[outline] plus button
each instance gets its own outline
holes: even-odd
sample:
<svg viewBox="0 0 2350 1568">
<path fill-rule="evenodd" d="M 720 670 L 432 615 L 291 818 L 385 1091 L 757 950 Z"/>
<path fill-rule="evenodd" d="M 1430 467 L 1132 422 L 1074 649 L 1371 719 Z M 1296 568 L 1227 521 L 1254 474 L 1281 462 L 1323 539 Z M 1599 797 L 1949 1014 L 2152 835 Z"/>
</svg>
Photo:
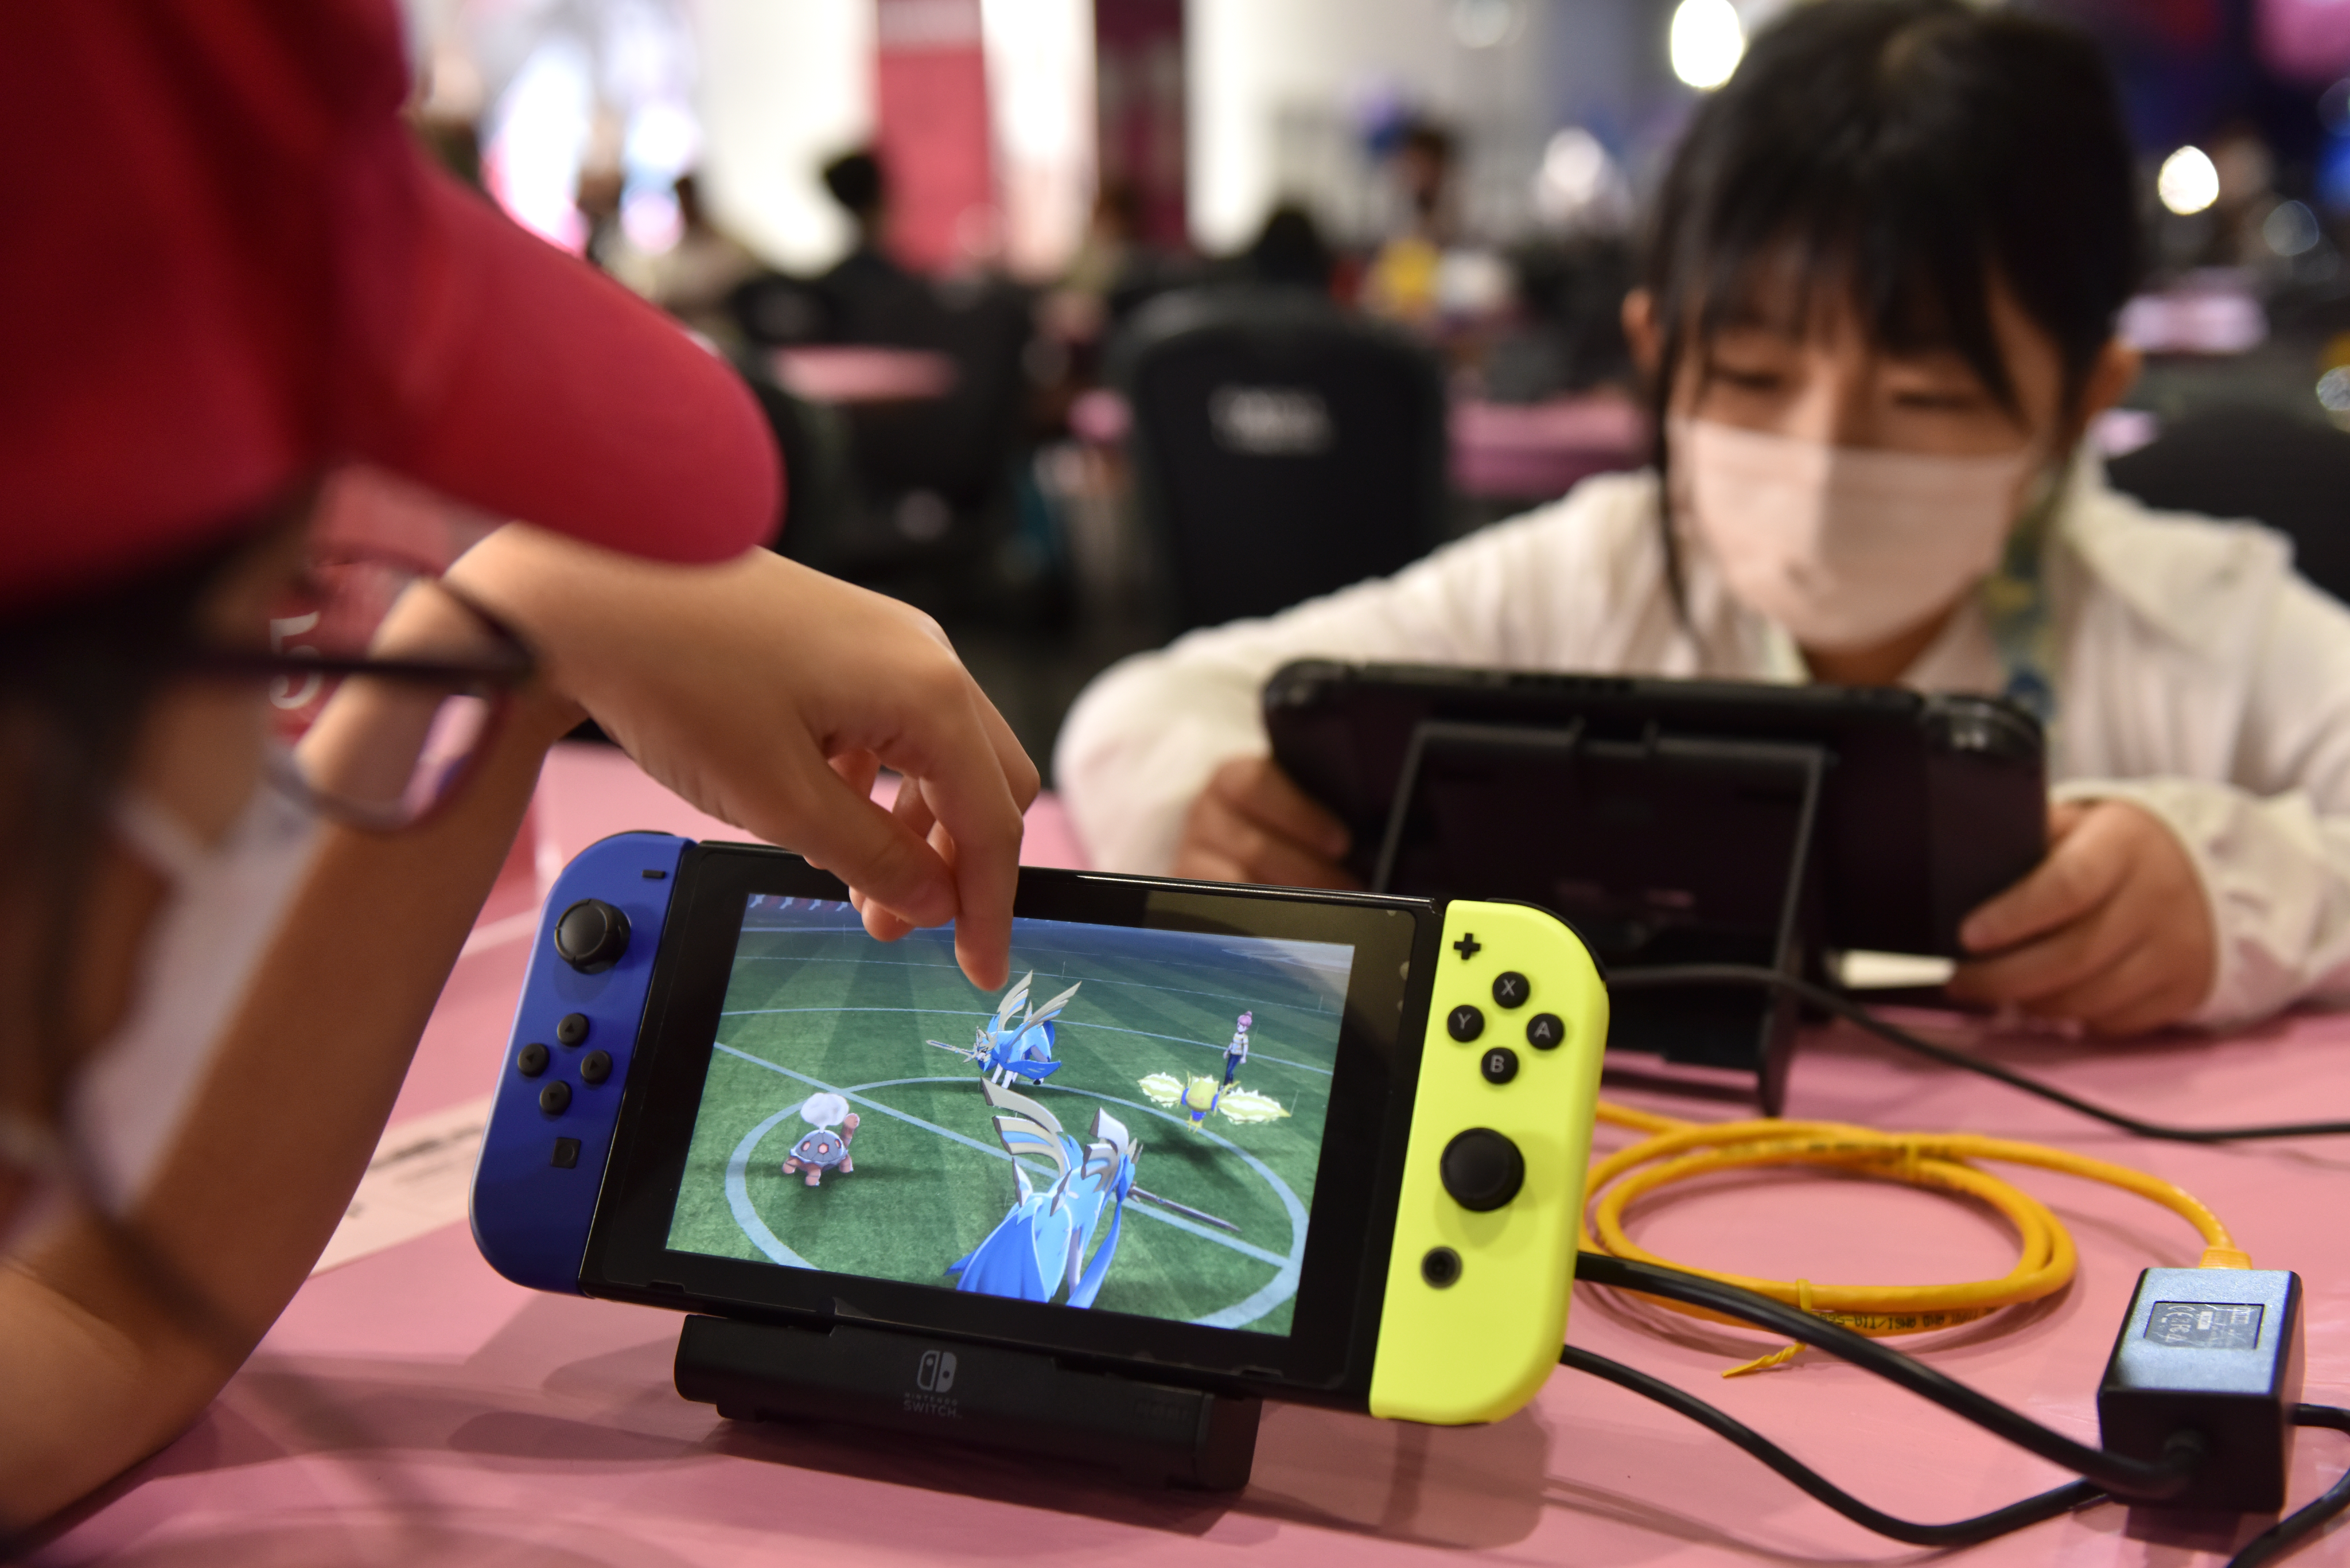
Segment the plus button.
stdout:
<svg viewBox="0 0 2350 1568">
<path fill-rule="evenodd" d="M 1472 932 L 1464 932 L 1463 937 L 1451 945 L 1460 954 L 1463 961 L 1472 960 L 1479 951 L 1482 950 L 1483 944 L 1478 943 Z"/>
</svg>

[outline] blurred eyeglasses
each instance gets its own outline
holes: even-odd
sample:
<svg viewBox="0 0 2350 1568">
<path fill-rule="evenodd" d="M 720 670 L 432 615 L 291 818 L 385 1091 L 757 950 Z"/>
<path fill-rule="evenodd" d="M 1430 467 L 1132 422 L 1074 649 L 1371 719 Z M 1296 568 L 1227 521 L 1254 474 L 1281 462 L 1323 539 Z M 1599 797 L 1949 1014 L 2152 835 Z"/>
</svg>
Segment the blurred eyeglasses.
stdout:
<svg viewBox="0 0 2350 1568">
<path fill-rule="evenodd" d="M 206 675 L 256 678 L 266 683 L 276 783 L 333 817 L 378 831 L 410 827 L 431 816 L 461 792 L 494 743 L 515 693 L 536 669 L 529 649 L 494 617 L 443 582 L 430 566 L 389 556 L 343 554 L 314 556 L 296 586 L 269 606 L 267 648 L 200 649 L 189 656 L 189 669 Z"/>
</svg>

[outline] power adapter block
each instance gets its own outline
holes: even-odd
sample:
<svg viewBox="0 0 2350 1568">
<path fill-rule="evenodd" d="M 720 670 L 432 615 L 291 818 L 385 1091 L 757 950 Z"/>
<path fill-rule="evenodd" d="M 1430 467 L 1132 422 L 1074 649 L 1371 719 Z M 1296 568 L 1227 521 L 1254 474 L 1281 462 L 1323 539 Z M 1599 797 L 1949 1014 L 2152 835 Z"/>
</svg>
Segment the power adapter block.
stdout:
<svg viewBox="0 0 2350 1568">
<path fill-rule="evenodd" d="M 2283 1508 L 2295 1407 L 2304 1381 L 2300 1280 L 2290 1272 L 2210 1268 L 2144 1270 L 2102 1380 L 2097 1400 L 2103 1447 L 2109 1452 L 2159 1462 L 2168 1441 L 2183 1428 L 2199 1436 L 2208 1456 L 2184 1491 L 2160 1500 L 2160 1507 L 2245 1512 L 2274 1512 Z"/>
</svg>

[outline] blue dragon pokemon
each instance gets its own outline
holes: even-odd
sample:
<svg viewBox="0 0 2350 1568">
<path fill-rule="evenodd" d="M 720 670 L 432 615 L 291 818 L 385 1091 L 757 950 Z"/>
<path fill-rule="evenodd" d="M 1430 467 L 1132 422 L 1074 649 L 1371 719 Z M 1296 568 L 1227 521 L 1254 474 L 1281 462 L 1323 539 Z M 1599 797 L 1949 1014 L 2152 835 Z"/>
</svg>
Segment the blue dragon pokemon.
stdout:
<svg viewBox="0 0 2350 1568">
<path fill-rule="evenodd" d="M 1126 1200 L 1135 1193 L 1134 1180 L 1141 1146 L 1107 1109 L 1097 1109 L 1086 1144 L 1065 1131 L 1050 1109 L 990 1079 L 981 1084 L 1002 1145 L 1012 1157 L 1018 1198 L 1010 1210 L 977 1248 L 944 1271 L 957 1277 L 956 1290 L 1081 1307 L 1093 1305 L 1115 1258 Z M 1049 1163 L 1054 1175 L 1041 1186 L 1021 1162 L 1024 1159 Z M 1108 1229 L 1087 1262 L 1087 1252 L 1107 1211 Z"/>
<path fill-rule="evenodd" d="M 977 1027 L 974 1044 L 965 1048 L 932 1039 L 926 1044 L 983 1064 L 988 1083 L 1004 1086 L 1015 1076 L 1034 1085 L 1050 1076 L 1063 1064 L 1054 1056 L 1057 1016 L 1081 988 L 1080 981 L 1039 1006 L 1028 1002 L 1034 976 L 1033 971 L 1006 992 L 989 1023 Z M 1012 1015 L 1027 1003 L 1024 1014 L 1015 1023 Z"/>
</svg>

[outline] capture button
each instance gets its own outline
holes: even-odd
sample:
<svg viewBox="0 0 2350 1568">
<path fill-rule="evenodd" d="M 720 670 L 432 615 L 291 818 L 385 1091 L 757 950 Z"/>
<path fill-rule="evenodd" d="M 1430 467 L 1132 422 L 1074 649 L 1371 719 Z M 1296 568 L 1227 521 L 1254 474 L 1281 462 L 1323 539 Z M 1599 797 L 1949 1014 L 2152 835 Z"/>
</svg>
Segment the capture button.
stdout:
<svg viewBox="0 0 2350 1568">
<path fill-rule="evenodd" d="M 1485 1021 L 1481 1011 L 1472 1004 L 1464 1003 L 1451 1010 L 1447 1018 L 1447 1028 L 1451 1038 L 1457 1042 L 1468 1044 L 1482 1035 Z"/>
<path fill-rule="evenodd" d="M 628 948 L 630 934 L 629 922 L 622 911 L 601 899 L 585 898 L 569 905 L 558 920 L 554 930 L 554 945 L 559 956 L 575 970 L 588 974 L 605 972 L 616 965 Z"/>
<path fill-rule="evenodd" d="M 583 1013 L 574 1012 L 565 1016 L 559 1021 L 556 1033 L 558 1042 L 567 1047 L 578 1045 L 588 1038 L 590 1026 L 588 1019 Z"/>
<path fill-rule="evenodd" d="M 1462 1208 L 1478 1212 L 1491 1211 L 1509 1203 L 1523 1185 L 1524 1163 L 1519 1149 L 1507 1137 L 1493 1129 L 1479 1127 L 1459 1133 L 1445 1147 L 1440 1162 L 1440 1177 L 1446 1190 Z"/>
<path fill-rule="evenodd" d="M 580 1061 L 578 1072 L 583 1082 L 591 1085 L 603 1084 L 610 1075 L 612 1062 L 608 1053 L 599 1049 L 589 1053 Z"/>
<path fill-rule="evenodd" d="M 568 1106 L 571 1097 L 571 1090 L 568 1084 L 559 1079 L 549 1083 L 540 1091 L 539 1105 L 543 1112 L 551 1116 L 562 1114 Z"/>
<path fill-rule="evenodd" d="M 1497 1046 L 1490 1049 L 1481 1060 L 1481 1072 L 1488 1081 L 1496 1085 L 1506 1084 L 1516 1076 L 1519 1069 L 1519 1062 L 1516 1053 L 1509 1048 Z"/>
<path fill-rule="evenodd" d="M 1525 976 L 1516 971 L 1505 971 L 1493 980 L 1492 990 L 1492 998 L 1496 1004 L 1505 1009 L 1514 1009 L 1523 1004 L 1530 997 L 1530 985 Z"/>
<path fill-rule="evenodd" d="M 555 1142 L 550 1162 L 552 1167 L 568 1169 L 577 1168 L 580 1148 L 580 1140 L 573 1137 L 558 1137 Z"/>
<path fill-rule="evenodd" d="M 1526 1037 L 1528 1044 L 1537 1050 L 1548 1051 L 1555 1048 L 1564 1042 L 1565 1033 L 1563 1023 L 1557 1015 L 1544 1012 L 1530 1019 L 1526 1027 Z"/>
<path fill-rule="evenodd" d="M 525 1044 L 517 1054 L 516 1066 L 521 1075 L 530 1079 L 540 1075 L 549 1064 L 550 1054 L 546 1044 L 539 1043 L 532 1043 Z"/>
</svg>

